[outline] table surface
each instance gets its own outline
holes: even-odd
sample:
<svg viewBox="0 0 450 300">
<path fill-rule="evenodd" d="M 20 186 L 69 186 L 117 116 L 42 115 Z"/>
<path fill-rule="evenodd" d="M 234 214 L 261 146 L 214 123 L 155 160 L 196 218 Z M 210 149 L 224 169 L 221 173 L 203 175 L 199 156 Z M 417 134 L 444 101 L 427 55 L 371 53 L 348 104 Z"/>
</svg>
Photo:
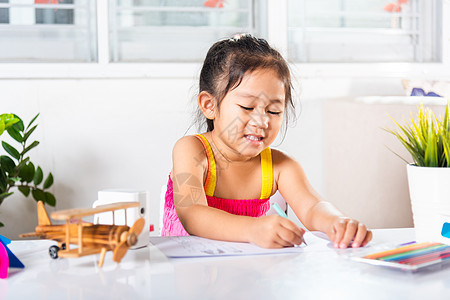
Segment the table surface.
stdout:
<svg viewBox="0 0 450 300">
<path fill-rule="evenodd" d="M 130 250 L 119 265 L 113 262 L 111 252 L 107 253 L 103 268 L 97 268 L 98 255 L 89 256 L 75 259 L 62 259 L 52 260 L 48 254 L 48 247 L 55 242 L 43 240 L 14 241 L 8 246 L 25 265 L 26 269 L 10 269 L 9 277 L 0 281 L 0 299 L 164 299 L 374 299 L 450 299 L 450 267 L 446 267 L 413 273 L 355 262 L 346 258 L 354 249 L 334 249 L 330 247 L 324 251 L 271 255 L 169 259 L 153 245 L 143 248 Z M 414 229 L 379 229 L 374 231 L 374 240 L 368 245 L 374 250 L 384 245 L 405 243 L 414 240 Z"/>
</svg>

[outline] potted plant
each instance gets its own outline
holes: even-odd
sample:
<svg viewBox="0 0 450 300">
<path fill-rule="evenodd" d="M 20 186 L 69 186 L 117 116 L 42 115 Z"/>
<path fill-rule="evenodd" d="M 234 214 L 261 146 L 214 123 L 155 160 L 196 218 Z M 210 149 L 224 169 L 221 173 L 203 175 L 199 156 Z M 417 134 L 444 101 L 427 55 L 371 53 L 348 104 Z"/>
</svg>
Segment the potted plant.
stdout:
<svg viewBox="0 0 450 300">
<path fill-rule="evenodd" d="M 444 115 L 439 119 L 429 108 L 425 109 L 421 103 L 415 120 L 411 114 L 411 121 L 402 126 L 394 120 L 400 131 L 386 130 L 395 135 L 412 156 L 413 163 L 407 165 L 407 172 L 410 195 L 413 215 L 414 225 L 416 232 L 416 239 L 420 241 L 437 241 L 450 243 L 450 240 L 441 236 L 441 232 L 444 222 L 450 222 L 450 129 L 449 106 L 448 101 Z"/>
<path fill-rule="evenodd" d="M 56 202 L 54 195 L 46 190 L 53 184 L 53 175 L 49 173 L 44 182 L 44 175 L 40 166 L 35 167 L 27 153 L 40 144 L 38 141 L 33 141 L 30 145 L 28 142 L 31 135 L 38 125 L 31 126 L 40 114 L 37 114 L 25 128 L 23 121 L 17 115 L 11 114 L 0 114 L 0 137 L 3 133 L 7 132 L 14 141 L 20 144 L 20 148 L 16 148 L 6 141 L 2 140 L 1 143 L 6 155 L 0 155 L 0 206 L 5 199 L 14 193 L 13 188 L 17 188 L 26 197 L 30 195 L 37 201 L 41 200 L 45 203 L 51 206 L 55 206 Z M 5 226 L 0 221 L 0 227 Z M 42 183 L 42 187 L 38 186 Z"/>
</svg>

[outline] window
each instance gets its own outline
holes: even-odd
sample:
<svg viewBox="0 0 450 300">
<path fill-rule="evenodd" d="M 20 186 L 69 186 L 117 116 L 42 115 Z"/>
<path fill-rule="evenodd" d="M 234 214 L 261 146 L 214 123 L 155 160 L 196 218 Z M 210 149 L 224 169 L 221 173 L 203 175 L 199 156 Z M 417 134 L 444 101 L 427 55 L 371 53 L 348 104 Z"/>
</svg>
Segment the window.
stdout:
<svg viewBox="0 0 450 300">
<path fill-rule="evenodd" d="M 442 32 L 448 35 L 450 30 L 444 27 L 442 12 L 450 14 L 450 6 L 441 0 L 218 0 L 0 0 L 0 63 L 21 62 L 92 62 L 101 65 L 113 63 L 156 62 L 200 62 L 213 42 L 237 33 L 248 32 L 266 38 L 292 62 L 442 62 L 448 55 L 441 49 L 450 47 L 450 43 L 441 37 Z"/>
<path fill-rule="evenodd" d="M 9 23 L 9 9 L 7 8 L 0 8 L 0 24 L 5 24 Z M 5 3 L 7 3 L 8 0 L 0 0 L 0 4 Z"/>
<path fill-rule="evenodd" d="M 291 60 L 302 62 L 436 62 L 441 60 L 439 31 L 441 19 L 442 5 L 441 1 L 417 0 L 301 0 L 288 0 L 288 55 Z"/>
<path fill-rule="evenodd" d="M 160 61 L 201 61 L 212 43 L 222 38 L 231 36 L 237 33 L 248 32 L 253 33 L 257 32 L 254 17 L 254 1 L 250 0 L 243 1 L 235 0 L 143 0 L 139 1 L 125 0 L 111 0 L 110 5 L 110 41 L 111 57 L 113 62 Z"/>
<path fill-rule="evenodd" d="M 76 62 L 89 62 L 96 61 L 95 1 L 83 0 L 0 0 L 0 62 Z"/>
</svg>

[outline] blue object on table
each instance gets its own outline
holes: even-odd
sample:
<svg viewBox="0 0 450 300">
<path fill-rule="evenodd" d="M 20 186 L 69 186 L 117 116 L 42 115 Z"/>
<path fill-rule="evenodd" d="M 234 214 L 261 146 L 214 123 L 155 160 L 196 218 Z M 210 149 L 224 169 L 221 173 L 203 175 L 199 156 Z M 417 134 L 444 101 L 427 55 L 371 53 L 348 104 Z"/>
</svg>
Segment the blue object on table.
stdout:
<svg viewBox="0 0 450 300">
<path fill-rule="evenodd" d="M 21 261 L 15 256 L 7 246 L 12 241 L 5 237 L 0 235 L 0 242 L 2 243 L 6 250 L 8 255 L 9 261 L 9 267 L 18 268 L 23 268 L 25 267 Z"/>
<path fill-rule="evenodd" d="M 443 237 L 450 238 L 450 223 L 445 222 L 443 225 L 441 232 L 441 234 Z"/>
<path fill-rule="evenodd" d="M 433 92 L 425 93 L 425 91 L 423 89 L 419 88 L 413 88 L 411 92 L 411 96 L 424 96 L 437 97 L 441 97 L 441 96 Z"/>
</svg>

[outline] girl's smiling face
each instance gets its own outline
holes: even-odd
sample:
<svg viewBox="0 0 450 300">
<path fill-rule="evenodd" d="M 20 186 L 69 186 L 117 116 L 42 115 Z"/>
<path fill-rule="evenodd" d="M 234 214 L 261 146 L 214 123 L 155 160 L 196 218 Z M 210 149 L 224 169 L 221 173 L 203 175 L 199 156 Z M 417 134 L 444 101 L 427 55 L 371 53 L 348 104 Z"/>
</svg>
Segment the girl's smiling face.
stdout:
<svg viewBox="0 0 450 300">
<path fill-rule="evenodd" d="M 273 143 L 279 132 L 284 119 L 285 101 L 285 88 L 283 82 L 275 71 L 268 69 L 258 69 L 244 76 L 239 86 L 229 91 L 221 102 L 220 108 L 216 110 L 214 121 L 214 129 L 212 133 L 213 142 L 223 155 L 232 161 L 247 160 L 259 155 L 260 152 Z"/>
</svg>

